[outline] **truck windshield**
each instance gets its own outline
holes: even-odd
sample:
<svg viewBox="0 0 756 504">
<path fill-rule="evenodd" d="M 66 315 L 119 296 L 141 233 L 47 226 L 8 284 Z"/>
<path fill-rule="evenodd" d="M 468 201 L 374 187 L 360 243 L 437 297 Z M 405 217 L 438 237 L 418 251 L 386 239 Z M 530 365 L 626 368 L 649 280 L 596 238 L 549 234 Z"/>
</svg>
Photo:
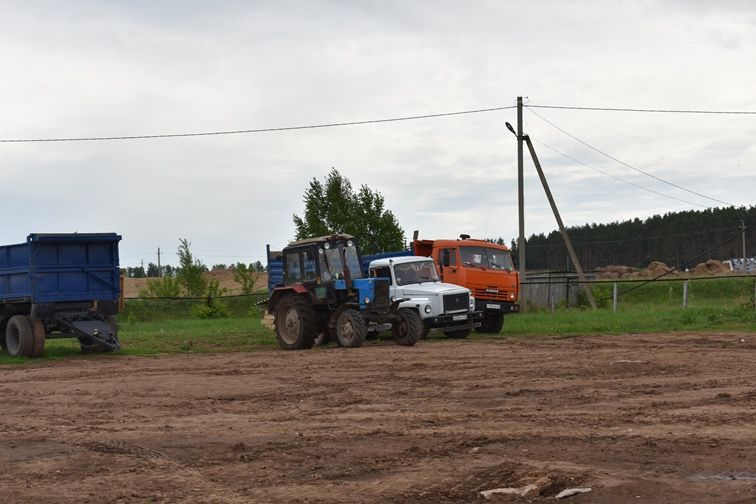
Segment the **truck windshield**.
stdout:
<svg viewBox="0 0 756 504">
<path fill-rule="evenodd" d="M 469 266 L 502 270 L 513 271 L 513 266 L 510 252 L 486 247 L 460 247 L 461 260 L 463 264 Z"/>
<path fill-rule="evenodd" d="M 394 271 L 397 285 L 405 285 L 426 282 L 435 282 L 439 281 L 436 269 L 433 261 L 428 260 L 407 263 L 395 264 Z"/>
<path fill-rule="evenodd" d="M 342 279 L 344 278 L 344 269 L 340 253 L 338 248 L 330 248 L 325 251 L 325 255 L 327 260 L 330 273 L 331 277 L 335 280 Z"/>
</svg>

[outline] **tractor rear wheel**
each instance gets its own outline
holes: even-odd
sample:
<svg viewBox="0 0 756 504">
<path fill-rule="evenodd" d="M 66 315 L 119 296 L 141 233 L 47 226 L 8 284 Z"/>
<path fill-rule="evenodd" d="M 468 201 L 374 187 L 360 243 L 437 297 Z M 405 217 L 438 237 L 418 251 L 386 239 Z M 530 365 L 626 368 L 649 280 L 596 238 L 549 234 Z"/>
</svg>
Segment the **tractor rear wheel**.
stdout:
<svg viewBox="0 0 756 504">
<path fill-rule="evenodd" d="M 476 328 L 476 332 L 481 333 L 485 333 L 496 334 L 500 332 L 503 327 L 504 317 L 503 313 L 497 312 L 485 312 L 484 317 L 482 323 L 480 327 Z"/>
<path fill-rule="evenodd" d="M 287 350 L 308 349 L 314 345 L 317 330 L 315 314 L 312 305 L 303 296 L 293 295 L 286 295 L 278 304 L 276 308 L 275 325 L 276 336 L 280 347 Z"/>
<path fill-rule="evenodd" d="M 34 349 L 34 338 L 32 326 L 29 318 L 24 315 L 14 315 L 8 321 L 5 336 L 5 346 L 9 355 L 16 357 L 31 357 Z"/>
<path fill-rule="evenodd" d="M 365 322 L 361 314 L 356 309 L 345 309 L 339 316 L 337 320 L 336 333 L 338 344 L 343 347 L 358 347 L 362 345 L 366 339 L 367 331 Z"/>
<path fill-rule="evenodd" d="M 408 309 L 399 309 L 398 314 L 400 320 L 394 323 L 392 327 L 392 334 L 397 344 L 404 346 L 414 346 L 422 336 L 424 329 L 423 323 L 419 315 L 416 311 Z"/>
</svg>

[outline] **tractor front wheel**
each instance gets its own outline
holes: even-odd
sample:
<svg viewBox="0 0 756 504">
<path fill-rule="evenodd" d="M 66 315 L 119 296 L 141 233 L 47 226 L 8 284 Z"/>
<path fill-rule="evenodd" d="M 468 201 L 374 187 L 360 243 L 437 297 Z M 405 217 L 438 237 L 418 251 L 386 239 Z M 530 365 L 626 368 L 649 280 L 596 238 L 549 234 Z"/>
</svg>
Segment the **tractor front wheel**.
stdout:
<svg viewBox="0 0 756 504">
<path fill-rule="evenodd" d="M 364 343 L 367 334 L 367 330 L 365 322 L 362 316 L 357 310 L 351 309 L 345 309 L 338 317 L 336 328 L 336 333 L 338 344 L 343 347 L 359 347 Z"/>
<path fill-rule="evenodd" d="M 315 314 L 312 305 L 303 297 L 296 295 L 288 295 L 281 300 L 276 308 L 275 325 L 276 336 L 280 347 L 287 350 L 308 349 L 314 345 L 317 330 Z"/>
</svg>

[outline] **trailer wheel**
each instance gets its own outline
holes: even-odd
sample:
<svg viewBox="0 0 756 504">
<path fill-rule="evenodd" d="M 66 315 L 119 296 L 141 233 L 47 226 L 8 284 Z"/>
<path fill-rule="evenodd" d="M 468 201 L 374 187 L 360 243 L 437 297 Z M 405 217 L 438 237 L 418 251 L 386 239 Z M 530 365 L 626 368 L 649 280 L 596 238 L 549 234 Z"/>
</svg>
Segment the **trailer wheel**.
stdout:
<svg viewBox="0 0 756 504">
<path fill-rule="evenodd" d="M 482 323 L 480 327 L 476 328 L 476 331 L 480 333 L 489 333 L 496 334 L 500 332 L 503 327 L 504 317 L 503 313 L 497 312 L 485 312 L 484 317 Z"/>
<path fill-rule="evenodd" d="M 461 330 L 444 331 L 444 333 L 447 338 L 456 339 L 461 339 L 465 338 L 471 333 L 471 329 L 464 329 L 462 330 Z"/>
<path fill-rule="evenodd" d="M 411 346 L 415 345 L 422 335 L 424 330 L 424 325 L 419 315 L 415 310 L 405 309 L 400 309 L 397 313 L 400 319 L 392 325 L 392 334 L 397 344 L 404 346 Z"/>
<path fill-rule="evenodd" d="M 81 352 L 86 354 L 97 353 L 105 353 L 112 352 L 113 349 L 91 338 L 79 338 Z M 112 315 L 105 315 L 103 318 L 110 327 L 114 334 L 117 334 L 117 325 L 115 317 Z"/>
<path fill-rule="evenodd" d="M 364 343 L 367 333 L 367 329 L 363 317 L 357 310 L 351 309 L 345 309 L 339 316 L 337 322 L 336 333 L 338 344 L 343 347 L 359 347 Z"/>
<path fill-rule="evenodd" d="M 38 357 L 43 356 L 46 336 L 46 332 L 44 322 L 39 319 L 30 319 L 33 336 L 33 348 L 31 357 Z"/>
<path fill-rule="evenodd" d="M 33 329 L 29 317 L 22 315 L 15 315 L 10 318 L 7 325 L 5 336 L 6 349 L 9 355 L 23 357 L 31 357 L 34 347 Z"/>
<path fill-rule="evenodd" d="M 276 308 L 275 327 L 277 339 L 280 347 L 287 350 L 302 349 L 310 349 L 314 343 L 317 329 L 314 310 L 309 302 L 303 297 L 296 295 L 288 295 L 280 300 Z"/>
</svg>

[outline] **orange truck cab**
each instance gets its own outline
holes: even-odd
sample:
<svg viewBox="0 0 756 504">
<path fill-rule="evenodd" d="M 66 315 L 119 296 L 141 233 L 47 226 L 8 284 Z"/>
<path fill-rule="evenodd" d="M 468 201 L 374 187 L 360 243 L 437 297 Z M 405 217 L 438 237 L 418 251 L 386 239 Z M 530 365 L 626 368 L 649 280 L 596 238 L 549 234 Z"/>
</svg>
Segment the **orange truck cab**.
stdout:
<svg viewBox="0 0 756 504">
<path fill-rule="evenodd" d="M 519 312 L 519 275 L 514 269 L 509 247 L 478 239 L 472 239 L 463 233 L 459 239 L 421 240 L 416 238 L 412 244 L 415 255 L 432 257 L 437 267 L 442 281 L 466 287 L 471 291 L 476 303 L 475 309 L 484 313 L 482 325 L 475 330 L 486 333 L 497 333 L 502 330 L 504 314 Z"/>
</svg>

